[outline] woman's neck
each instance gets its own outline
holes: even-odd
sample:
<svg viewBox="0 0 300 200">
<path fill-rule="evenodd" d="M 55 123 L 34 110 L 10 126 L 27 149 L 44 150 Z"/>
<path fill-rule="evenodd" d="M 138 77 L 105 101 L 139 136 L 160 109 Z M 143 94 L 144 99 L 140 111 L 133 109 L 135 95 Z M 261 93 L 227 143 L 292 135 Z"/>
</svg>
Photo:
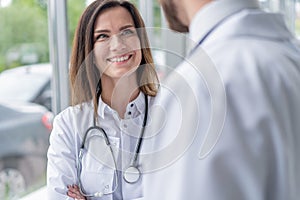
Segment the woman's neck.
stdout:
<svg viewBox="0 0 300 200">
<path fill-rule="evenodd" d="M 107 77 L 105 75 L 101 78 L 102 84 L 102 92 L 101 97 L 103 101 L 104 102 L 109 105 L 112 109 L 116 110 L 121 118 L 124 118 L 124 114 L 126 111 L 126 106 L 127 106 L 129 102 L 133 101 L 139 94 L 139 88 L 137 83 L 136 76 L 129 76 L 123 77 L 120 79 L 114 79 Z"/>
</svg>

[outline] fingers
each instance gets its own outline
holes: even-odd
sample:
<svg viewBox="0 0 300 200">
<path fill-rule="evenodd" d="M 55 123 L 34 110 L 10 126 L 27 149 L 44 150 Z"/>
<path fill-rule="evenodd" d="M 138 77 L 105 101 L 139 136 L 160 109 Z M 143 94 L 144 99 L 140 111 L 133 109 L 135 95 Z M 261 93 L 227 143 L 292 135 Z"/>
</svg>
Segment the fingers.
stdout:
<svg viewBox="0 0 300 200">
<path fill-rule="evenodd" d="M 86 198 L 81 194 L 78 186 L 76 185 L 70 185 L 66 187 L 68 188 L 67 196 L 68 194 L 68 196 L 77 200 L 86 200 Z"/>
</svg>

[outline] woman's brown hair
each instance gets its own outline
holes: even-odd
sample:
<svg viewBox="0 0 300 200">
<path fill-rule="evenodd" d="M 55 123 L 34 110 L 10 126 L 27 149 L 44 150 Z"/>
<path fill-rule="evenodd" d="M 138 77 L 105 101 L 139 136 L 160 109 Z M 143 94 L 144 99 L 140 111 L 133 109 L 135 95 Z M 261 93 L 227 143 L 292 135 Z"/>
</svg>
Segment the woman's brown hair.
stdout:
<svg viewBox="0 0 300 200">
<path fill-rule="evenodd" d="M 132 17 L 140 40 L 141 45 L 142 57 L 140 65 L 137 70 L 137 78 L 140 89 L 142 92 L 150 96 L 155 96 L 157 93 L 159 81 L 155 69 L 147 35 L 144 22 L 136 7 L 131 3 L 127 1 L 111 0 L 96 0 L 87 7 L 83 13 L 79 21 L 75 34 L 71 56 L 70 69 L 71 94 L 72 96 L 72 105 L 75 105 L 93 100 L 95 107 L 95 112 L 97 111 L 99 94 L 102 92 L 100 72 L 95 64 L 95 60 L 93 52 L 94 42 L 94 27 L 97 17 L 105 10 L 111 8 L 120 6 L 128 10 Z M 98 95 L 95 93 L 98 87 Z"/>
</svg>

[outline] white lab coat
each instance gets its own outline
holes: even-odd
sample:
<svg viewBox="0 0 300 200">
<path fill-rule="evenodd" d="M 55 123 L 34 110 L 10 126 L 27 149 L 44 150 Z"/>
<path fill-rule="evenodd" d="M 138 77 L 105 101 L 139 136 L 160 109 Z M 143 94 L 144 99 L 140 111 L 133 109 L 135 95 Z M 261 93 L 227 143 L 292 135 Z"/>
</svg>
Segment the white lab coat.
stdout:
<svg viewBox="0 0 300 200">
<path fill-rule="evenodd" d="M 154 123 L 147 134 L 153 137 L 148 137 L 143 146 L 144 154 L 141 158 L 141 164 L 144 171 L 144 187 L 145 195 L 143 199 L 152 200 L 156 199 L 163 200 L 294 200 L 300 199 L 300 105 L 300 50 L 299 46 L 284 24 L 284 20 L 280 15 L 267 13 L 254 9 L 256 5 L 254 1 L 220 0 L 210 4 L 197 14 L 190 27 L 191 37 L 198 42 L 205 38 L 190 57 L 185 60 L 162 85 L 161 93 L 156 99 L 155 104 L 158 109 L 153 113 Z"/>
<path fill-rule="evenodd" d="M 54 120 L 54 124 L 50 139 L 50 146 L 48 152 L 47 181 L 47 196 L 49 200 L 60 200 L 73 199 L 67 196 L 67 185 L 78 184 L 77 167 L 79 152 L 85 134 L 87 129 L 93 126 L 93 121 L 94 111 L 93 104 L 91 102 L 80 105 L 69 107 L 57 115 Z M 116 180 L 115 166 L 112 159 L 111 153 L 104 141 L 104 138 L 101 132 L 95 132 L 93 131 L 88 134 L 84 147 L 84 151 L 82 161 L 82 168 L 80 178 L 84 191 L 88 194 L 93 194 L 97 192 L 109 193 L 114 190 L 117 191 L 113 194 L 109 194 L 99 198 L 93 197 L 88 199 L 97 200 L 95 199 L 110 200 L 120 198 L 121 195 L 123 199 L 137 199 L 143 196 L 143 177 L 140 178 L 137 183 L 131 184 L 125 182 L 122 177 L 121 173 Z M 107 134 L 112 147 L 117 164 L 119 170 L 127 168 L 130 164 L 134 150 L 141 131 L 145 113 L 145 105 L 144 96 L 141 91 L 139 96 L 127 106 L 124 119 L 119 118 L 118 113 L 105 104 L 100 98 L 98 110 L 98 121 L 97 125 L 104 129 Z M 153 97 L 148 97 L 149 108 L 153 102 Z M 118 181 L 118 187 L 116 187 L 116 181 Z M 148 123 L 152 119 L 148 119 Z"/>
</svg>

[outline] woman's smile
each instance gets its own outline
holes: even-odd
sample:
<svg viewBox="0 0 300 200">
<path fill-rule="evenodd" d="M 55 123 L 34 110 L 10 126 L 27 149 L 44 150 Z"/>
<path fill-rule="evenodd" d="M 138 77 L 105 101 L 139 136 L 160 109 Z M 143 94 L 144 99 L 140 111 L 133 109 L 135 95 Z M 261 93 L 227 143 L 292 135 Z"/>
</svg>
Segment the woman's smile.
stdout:
<svg viewBox="0 0 300 200">
<path fill-rule="evenodd" d="M 119 65 L 125 64 L 126 63 L 133 57 L 134 53 L 127 53 L 129 54 L 124 54 L 119 56 L 115 56 L 111 58 L 108 58 L 107 61 L 114 64 Z"/>
</svg>

